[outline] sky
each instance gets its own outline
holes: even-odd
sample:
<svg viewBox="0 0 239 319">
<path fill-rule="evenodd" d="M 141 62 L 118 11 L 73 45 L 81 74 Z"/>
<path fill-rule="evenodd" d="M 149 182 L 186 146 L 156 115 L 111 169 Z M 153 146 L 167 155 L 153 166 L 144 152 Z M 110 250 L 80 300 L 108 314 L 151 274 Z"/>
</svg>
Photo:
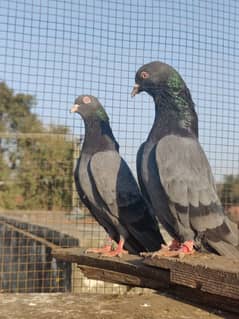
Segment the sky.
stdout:
<svg viewBox="0 0 239 319">
<path fill-rule="evenodd" d="M 152 99 L 145 94 L 141 94 L 132 99 L 130 95 L 134 80 L 136 70 L 145 63 L 155 60 L 161 60 L 174 66 L 183 77 L 191 91 L 199 117 L 200 140 L 208 156 L 217 180 L 221 179 L 224 174 L 239 174 L 239 109 L 238 105 L 239 97 L 239 1 L 229 0 L 162 0 L 158 1 L 124 0 L 69 0 L 65 1 L 45 0 L 36 1 L 30 0 L 0 0 L 0 80 L 4 81 L 17 92 L 27 93 L 36 96 L 37 103 L 33 110 L 47 124 L 59 124 L 69 127 L 74 139 L 85 133 L 83 123 L 77 115 L 69 114 L 69 109 L 78 95 L 89 94 L 97 96 L 108 112 L 115 135 L 119 142 L 121 153 L 135 171 L 135 157 L 139 146 L 146 138 L 154 118 L 154 108 Z"/>
</svg>

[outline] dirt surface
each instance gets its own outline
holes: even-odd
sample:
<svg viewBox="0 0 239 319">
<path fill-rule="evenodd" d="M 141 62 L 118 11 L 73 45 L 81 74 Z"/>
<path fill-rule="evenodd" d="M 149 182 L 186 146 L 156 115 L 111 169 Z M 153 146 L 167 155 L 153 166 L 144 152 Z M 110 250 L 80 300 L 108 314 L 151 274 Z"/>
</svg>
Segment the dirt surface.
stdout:
<svg viewBox="0 0 239 319">
<path fill-rule="evenodd" d="M 220 318 L 235 319 L 239 317 L 232 314 L 220 312 L 214 309 L 205 309 L 173 299 L 168 296 L 155 294 L 147 295 L 131 295 L 115 296 L 103 295 L 81 294 L 78 295 L 74 294 L 0 294 L 0 319 L 62 319 L 60 318 L 69 319 L 123 319 L 165 319 L 172 318 L 193 319 Z"/>
</svg>

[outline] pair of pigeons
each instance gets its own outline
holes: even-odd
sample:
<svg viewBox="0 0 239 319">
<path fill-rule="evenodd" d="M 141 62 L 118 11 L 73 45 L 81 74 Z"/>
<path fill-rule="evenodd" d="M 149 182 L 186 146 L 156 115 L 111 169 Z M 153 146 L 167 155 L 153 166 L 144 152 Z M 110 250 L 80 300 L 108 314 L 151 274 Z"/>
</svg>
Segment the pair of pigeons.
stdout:
<svg viewBox="0 0 239 319">
<path fill-rule="evenodd" d="M 74 174 L 76 186 L 80 198 L 98 222 L 118 245 L 115 250 L 110 243 L 104 247 L 90 251 L 100 252 L 108 256 L 116 256 L 126 252 L 137 254 L 141 252 L 154 252 L 153 256 L 157 255 L 176 256 L 187 253 L 192 253 L 196 250 L 212 252 L 232 258 L 239 258 L 238 240 L 238 230 L 237 225 L 228 219 L 224 212 L 217 194 L 212 172 L 205 154 L 198 140 L 198 120 L 190 92 L 181 76 L 173 67 L 161 62 L 153 62 L 144 65 L 137 71 L 132 96 L 144 91 L 153 97 L 155 105 L 155 119 L 147 139 L 140 147 L 137 156 L 137 172 L 140 189 L 128 166 L 119 153 L 119 146 L 113 135 L 106 112 L 95 96 L 87 95 L 82 95 L 77 98 L 70 112 L 77 112 L 82 116 L 85 126 L 85 138 L 78 162 Z M 174 240 L 166 246 L 159 229 L 158 220 Z"/>
</svg>

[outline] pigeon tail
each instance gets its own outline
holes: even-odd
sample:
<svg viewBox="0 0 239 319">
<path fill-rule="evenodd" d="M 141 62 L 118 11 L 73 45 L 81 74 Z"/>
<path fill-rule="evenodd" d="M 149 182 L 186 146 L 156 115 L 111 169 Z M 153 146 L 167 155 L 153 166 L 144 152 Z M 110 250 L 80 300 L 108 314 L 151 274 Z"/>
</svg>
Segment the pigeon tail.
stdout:
<svg viewBox="0 0 239 319">
<path fill-rule="evenodd" d="M 224 241 L 220 241 L 216 242 L 211 240 L 207 240 L 208 243 L 219 255 L 227 257 L 233 259 L 239 259 L 239 248 L 238 246 L 236 247 L 231 244 L 228 243 Z"/>
</svg>

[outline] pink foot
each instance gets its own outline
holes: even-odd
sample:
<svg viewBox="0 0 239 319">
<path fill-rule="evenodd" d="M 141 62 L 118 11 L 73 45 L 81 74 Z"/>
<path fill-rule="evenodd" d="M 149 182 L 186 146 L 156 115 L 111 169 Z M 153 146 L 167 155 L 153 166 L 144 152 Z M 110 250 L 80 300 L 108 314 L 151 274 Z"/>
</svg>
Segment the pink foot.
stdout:
<svg viewBox="0 0 239 319">
<path fill-rule="evenodd" d="M 180 249 L 179 249 L 182 253 L 187 254 L 193 254 L 195 252 L 194 247 L 193 249 L 194 244 L 193 240 L 189 240 L 187 241 L 186 241 L 182 244 Z"/>
<path fill-rule="evenodd" d="M 166 245 L 162 244 L 161 247 L 163 250 L 164 248 L 169 250 L 171 251 L 174 250 L 178 250 L 181 246 L 180 242 L 175 239 L 174 239 Z"/>
<path fill-rule="evenodd" d="M 104 253 L 103 256 L 112 257 L 118 256 L 120 257 L 124 254 L 128 254 L 128 251 L 123 249 L 117 249 L 112 251 Z"/>
<path fill-rule="evenodd" d="M 194 243 L 193 240 L 186 241 L 182 244 L 175 240 L 172 241 L 172 242 L 167 245 L 162 245 L 162 248 L 158 251 L 151 253 L 141 253 L 141 256 L 154 258 L 163 257 L 177 257 L 182 258 L 186 255 L 189 255 L 194 253 L 195 251 L 193 248 Z"/>
<path fill-rule="evenodd" d="M 104 247 L 100 248 L 90 248 L 86 249 L 85 253 L 98 253 L 102 254 L 107 253 L 113 250 L 112 246 L 113 248 L 113 242 L 111 238 L 110 238 L 106 241 L 106 245 Z"/>
<path fill-rule="evenodd" d="M 90 248 L 86 249 L 85 253 L 98 253 L 103 254 L 111 251 L 112 247 L 111 245 L 107 245 L 101 248 Z"/>
<path fill-rule="evenodd" d="M 120 257 L 124 254 L 128 254 L 128 251 L 123 249 L 124 244 L 124 240 L 122 240 L 124 239 L 120 240 L 116 249 L 105 253 L 104 252 L 103 256 L 112 257 L 118 256 Z"/>
<path fill-rule="evenodd" d="M 181 246 L 180 242 L 174 239 L 166 245 L 162 244 L 160 250 L 153 252 L 144 252 L 140 253 L 140 256 L 146 257 L 150 257 L 154 258 L 155 257 L 164 256 L 168 255 L 169 252 L 178 250 Z"/>
</svg>

